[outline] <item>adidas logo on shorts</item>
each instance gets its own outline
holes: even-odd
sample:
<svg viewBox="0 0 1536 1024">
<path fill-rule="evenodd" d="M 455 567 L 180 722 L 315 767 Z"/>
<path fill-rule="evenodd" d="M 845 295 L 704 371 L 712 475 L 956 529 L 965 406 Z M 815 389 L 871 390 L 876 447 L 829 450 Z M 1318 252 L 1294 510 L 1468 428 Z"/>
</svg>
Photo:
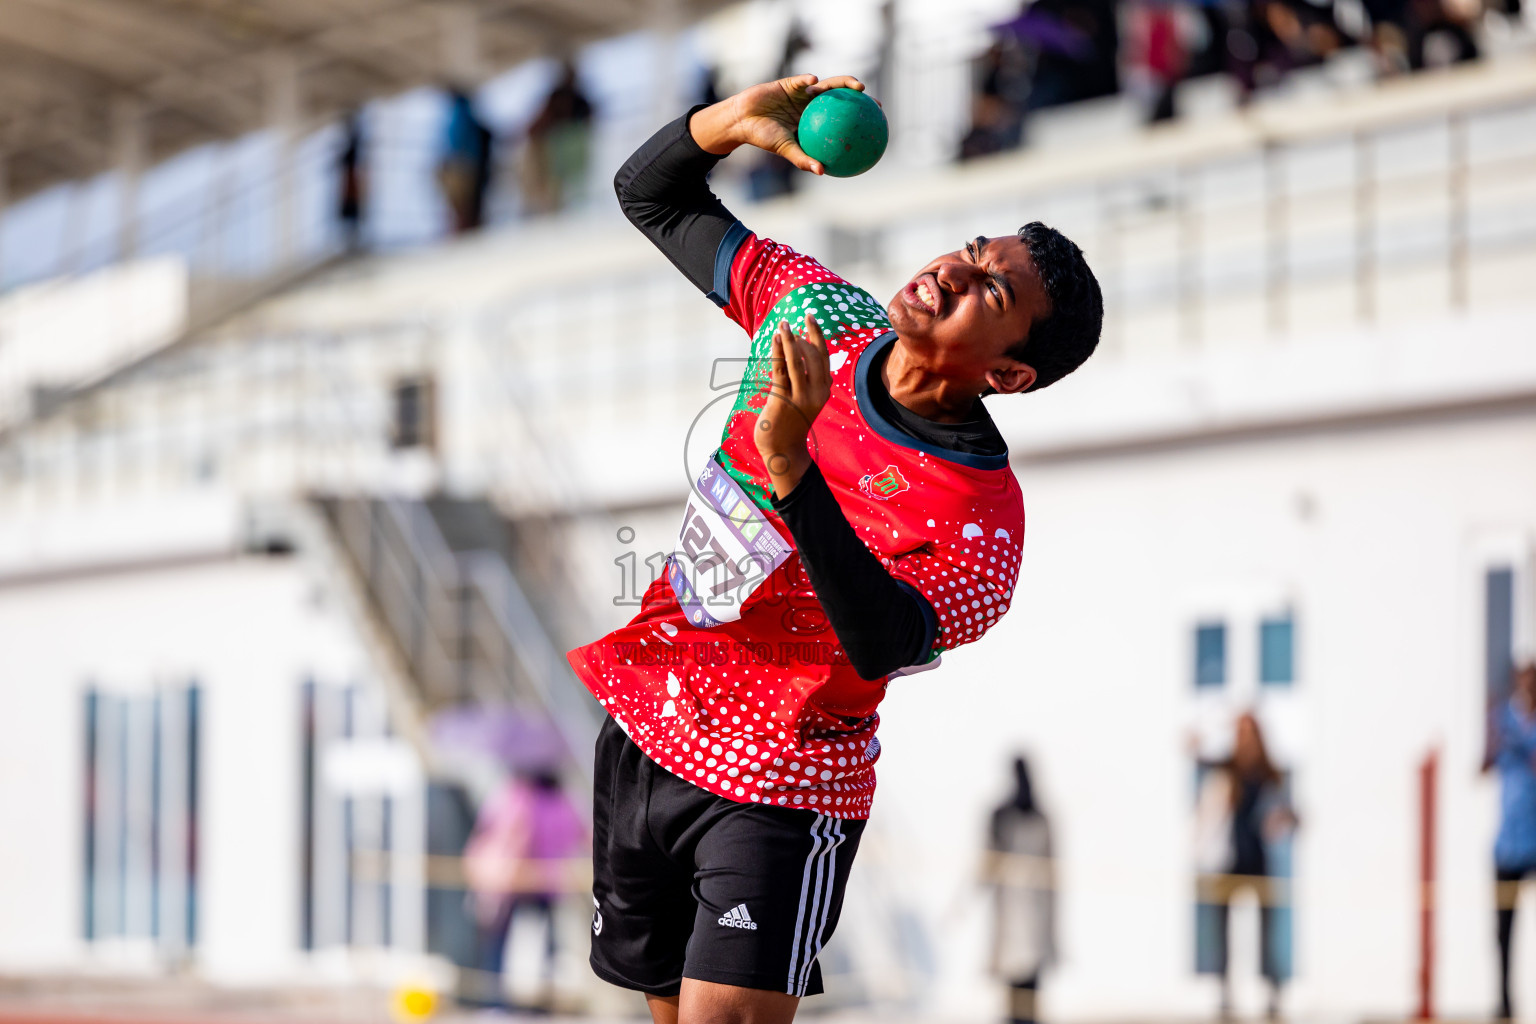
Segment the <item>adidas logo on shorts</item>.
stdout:
<svg viewBox="0 0 1536 1024">
<path fill-rule="evenodd" d="M 737 906 L 718 919 L 718 924 L 728 927 L 752 930 L 757 930 L 758 926 L 749 916 L 745 903 Z"/>
</svg>

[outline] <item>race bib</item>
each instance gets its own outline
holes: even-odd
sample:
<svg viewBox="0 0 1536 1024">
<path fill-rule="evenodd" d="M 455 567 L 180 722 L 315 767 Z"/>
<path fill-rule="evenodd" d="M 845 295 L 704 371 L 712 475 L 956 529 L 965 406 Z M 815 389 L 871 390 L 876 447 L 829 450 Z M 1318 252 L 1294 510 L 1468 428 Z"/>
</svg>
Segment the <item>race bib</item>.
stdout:
<svg viewBox="0 0 1536 1024">
<path fill-rule="evenodd" d="M 706 463 L 691 489 L 679 537 L 668 563 L 668 580 L 690 624 L 707 629 L 740 618 L 743 603 L 794 550 L 713 456 Z"/>
</svg>

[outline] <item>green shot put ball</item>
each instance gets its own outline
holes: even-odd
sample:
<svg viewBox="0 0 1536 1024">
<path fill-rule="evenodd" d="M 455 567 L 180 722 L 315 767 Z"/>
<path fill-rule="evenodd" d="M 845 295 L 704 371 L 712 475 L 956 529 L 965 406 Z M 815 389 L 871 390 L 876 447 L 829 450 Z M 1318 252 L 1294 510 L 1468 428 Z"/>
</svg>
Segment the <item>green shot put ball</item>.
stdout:
<svg viewBox="0 0 1536 1024">
<path fill-rule="evenodd" d="M 802 114 L 798 126 L 798 141 L 805 153 L 822 164 L 827 174 L 838 177 L 849 177 L 864 173 L 882 157 L 888 141 L 888 125 L 880 106 L 863 92 L 846 88 L 835 88 L 813 98 Z"/>
</svg>

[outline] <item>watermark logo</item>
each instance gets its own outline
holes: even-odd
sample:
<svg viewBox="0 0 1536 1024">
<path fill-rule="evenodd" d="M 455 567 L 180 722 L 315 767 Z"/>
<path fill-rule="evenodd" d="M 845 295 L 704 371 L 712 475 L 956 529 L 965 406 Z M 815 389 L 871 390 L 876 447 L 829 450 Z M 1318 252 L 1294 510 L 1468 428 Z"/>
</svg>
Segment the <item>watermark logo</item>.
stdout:
<svg viewBox="0 0 1536 1024">
<path fill-rule="evenodd" d="M 667 581 L 693 624 L 707 628 L 737 618 L 747 598 L 779 607 L 785 630 L 813 636 L 830 628 L 797 563 L 791 563 L 787 573 L 774 572 L 793 551 L 747 493 L 766 486 L 766 480 L 733 480 L 729 459 L 718 458 L 720 424 L 714 422 L 723 403 L 731 402 L 724 425 L 728 429 L 731 416 L 758 415 L 753 410 L 772 401 L 766 366 L 756 370 L 750 359 L 717 359 L 711 369 L 710 390 L 715 394 L 692 419 L 683 441 L 683 466 L 690 484 L 683 524 L 673 548 L 644 555 L 631 548 L 612 560 L 619 571 L 619 589 L 612 602 L 617 606 L 640 607 L 648 590 L 660 580 Z M 637 531 L 628 525 L 618 528 L 617 539 L 626 549 L 636 542 Z M 789 401 L 779 401 L 774 415 L 805 415 Z M 814 458 L 818 445 L 813 422 L 807 422 L 808 444 Z M 755 397 L 743 407 L 738 400 L 749 391 Z"/>
</svg>

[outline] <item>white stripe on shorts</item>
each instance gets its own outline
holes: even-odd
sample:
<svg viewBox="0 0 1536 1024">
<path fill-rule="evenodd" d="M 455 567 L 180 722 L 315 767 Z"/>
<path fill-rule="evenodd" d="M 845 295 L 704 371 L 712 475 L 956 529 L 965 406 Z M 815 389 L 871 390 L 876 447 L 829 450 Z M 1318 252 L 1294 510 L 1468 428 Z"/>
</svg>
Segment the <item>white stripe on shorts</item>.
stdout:
<svg viewBox="0 0 1536 1024">
<path fill-rule="evenodd" d="M 802 944 L 801 939 L 805 924 L 805 915 L 815 863 L 822 849 L 822 841 L 821 830 L 826 819 L 818 815 L 812 824 L 810 831 L 812 846 L 807 858 L 803 874 L 802 887 L 793 937 L 786 992 L 792 995 L 799 995 L 796 984 L 798 971 L 800 949 Z"/>
<path fill-rule="evenodd" d="M 808 985 L 810 970 L 822 945 L 823 935 L 833 900 L 836 871 L 836 850 L 846 838 L 842 833 L 841 820 L 819 815 L 811 827 L 812 846 L 805 865 L 786 990 L 789 995 L 803 996 Z"/>
<path fill-rule="evenodd" d="M 841 819 L 830 819 L 831 842 L 817 871 L 825 870 L 825 881 L 820 887 L 821 905 L 818 913 L 813 912 L 814 928 L 807 933 L 806 941 L 807 949 L 801 968 L 799 983 L 800 994 L 803 995 L 809 983 L 809 974 L 823 944 L 828 920 L 834 899 L 836 880 L 836 852 L 845 840 Z"/>
</svg>

